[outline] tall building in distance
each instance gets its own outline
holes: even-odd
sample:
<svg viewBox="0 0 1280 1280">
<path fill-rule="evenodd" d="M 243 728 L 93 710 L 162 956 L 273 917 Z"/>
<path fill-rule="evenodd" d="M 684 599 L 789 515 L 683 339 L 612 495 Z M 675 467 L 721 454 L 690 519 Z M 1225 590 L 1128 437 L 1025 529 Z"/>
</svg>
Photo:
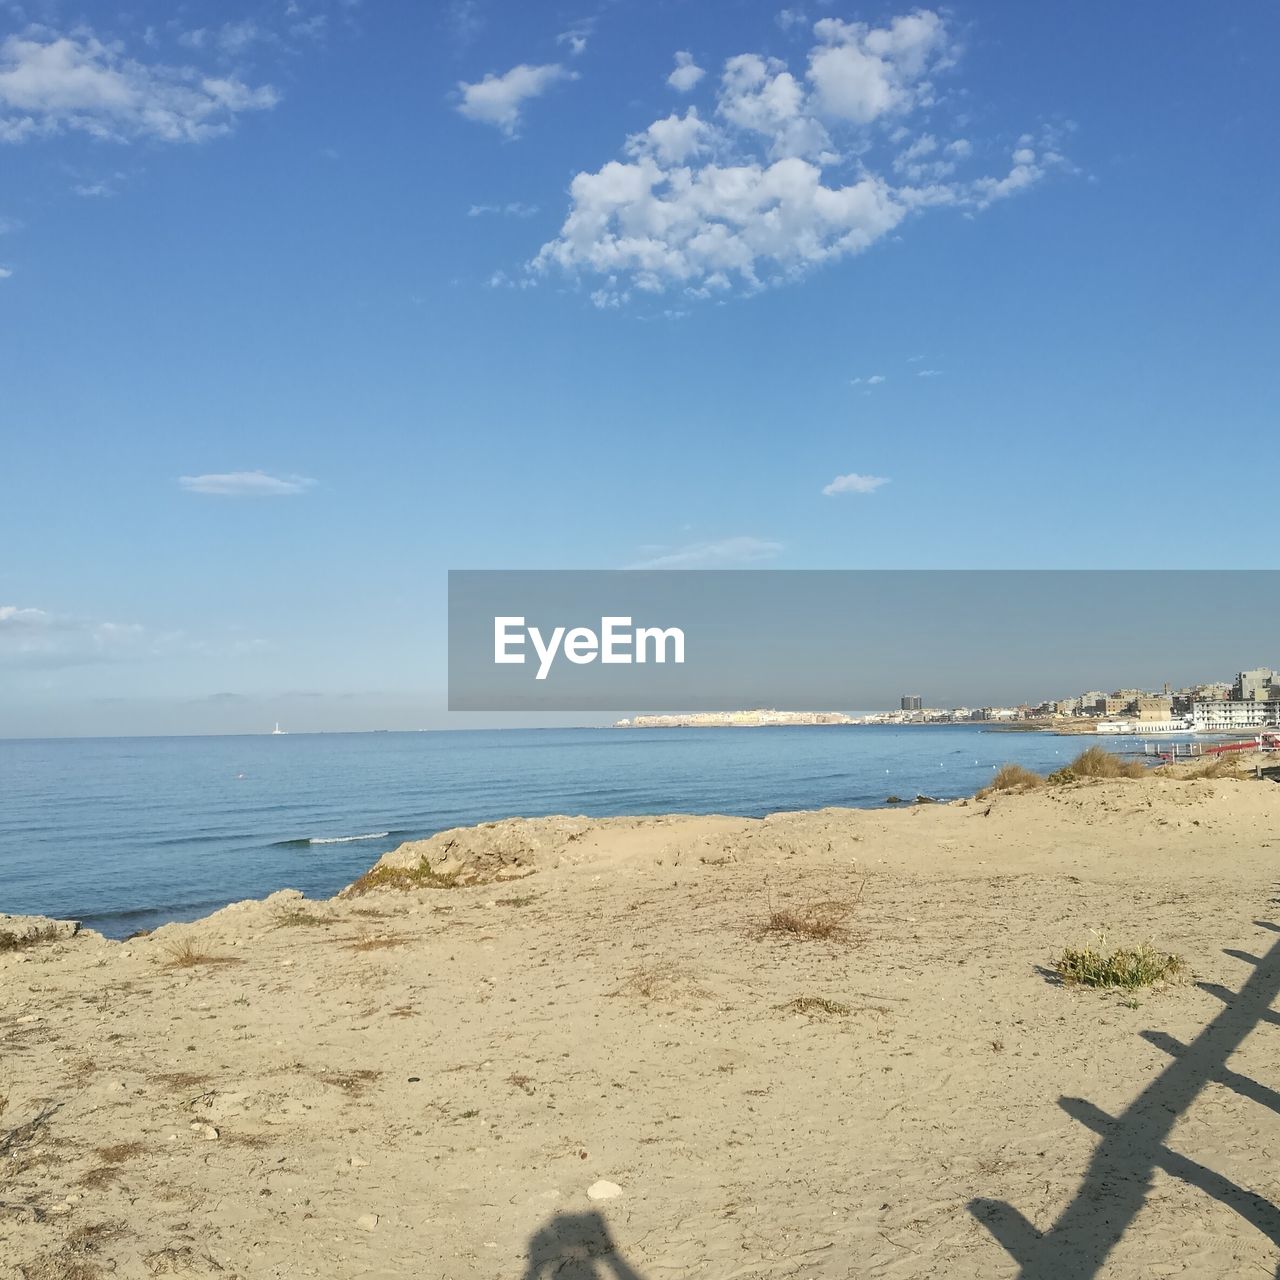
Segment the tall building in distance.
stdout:
<svg viewBox="0 0 1280 1280">
<path fill-rule="evenodd" d="M 1248 701 L 1259 701 L 1268 700 L 1276 696 L 1275 690 L 1280 689 L 1280 678 L 1274 670 L 1263 668 L 1241 671 L 1237 676 L 1231 693 L 1235 700 Z"/>
<path fill-rule="evenodd" d="M 904 711 L 920 711 L 923 705 L 921 696 L 917 695 L 903 695 L 900 701 L 900 708 Z"/>
</svg>

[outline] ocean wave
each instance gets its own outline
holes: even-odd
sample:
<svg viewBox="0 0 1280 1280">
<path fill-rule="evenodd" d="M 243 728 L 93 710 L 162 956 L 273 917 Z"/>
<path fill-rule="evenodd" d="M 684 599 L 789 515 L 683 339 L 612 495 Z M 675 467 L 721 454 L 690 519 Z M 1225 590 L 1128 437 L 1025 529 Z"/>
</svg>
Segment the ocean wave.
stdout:
<svg viewBox="0 0 1280 1280">
<path fill-rule="evenodd" d="M 310 845 L 325 845 L 386 838 L 390 836 L 390 831 L 377 832 L 336 837 L 313 838 L 300 842 Z"/>
<path fill-rule="evenodd" d="M 330 837 L 310 837 L 290 838 L 272 841 L 268 847 L 279 849 L 298 848 L 392 838 L 402 840 L 413 838 L 420 828 L 394 828 L 390 830 Z"/>
</svg>

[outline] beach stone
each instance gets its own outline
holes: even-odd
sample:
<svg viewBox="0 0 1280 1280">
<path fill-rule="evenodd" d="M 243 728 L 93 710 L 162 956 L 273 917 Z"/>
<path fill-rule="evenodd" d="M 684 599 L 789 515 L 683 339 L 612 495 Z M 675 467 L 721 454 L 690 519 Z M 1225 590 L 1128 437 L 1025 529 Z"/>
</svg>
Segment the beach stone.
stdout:
<svg viewBox="0 0 1280 1280">
<path fill-rule="evenodd" d="M 199 1122 L 192 1122 L 190 1127 L 194 1134 L 204 1140 L 210 1141 L 217 1140 L 219 1136 L 219 1131 L 213 1125 Z"/>
<path fill-rule="evenodd" d="M 371 1231 L 376 1228 L 380 1220 L 379 1215 L 375 1213 L 367 1213 L 357 1218 L 356 1225 L 362 1229 L 367 1231 Z"/>
<path fill-rule="evenodd" d="M 589 1200 L 596 1201 L 602 1201 L 616 1198 L 622 1194 L 622 1188 L 616 1183 L 606 1180 L 598 1180 L 587 1189 L 586 1194 Z"/>
<path fill-rule="evenodd" d="M 367 1167 L 369 1162 L 361 1157 L 357 1156 L 351 1156 L 349 1163 L 352 1168 L 362 1168 Z"/>
</svg>

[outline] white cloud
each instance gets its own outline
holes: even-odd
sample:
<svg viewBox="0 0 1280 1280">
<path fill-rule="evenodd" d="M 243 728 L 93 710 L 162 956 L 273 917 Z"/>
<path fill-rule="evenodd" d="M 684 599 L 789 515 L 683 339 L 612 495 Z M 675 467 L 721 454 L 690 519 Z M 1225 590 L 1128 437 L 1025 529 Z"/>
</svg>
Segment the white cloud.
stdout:
<svg viewBox="0 0 1280 1280">
<path fill-rule="evenodd" d="M 675 55 L 675 68 L 667 78 L 667 84 L 678 92 L 685 93 L 690 92 L 705 75 L 705 70 L 695 64 L 692 53 L 685 51 L 678 51 Z"/>
<path fill-rule="evenodd" d="M 570 207 L 557 237 L 544 245 L 527 267 L 532 279 L 555 271 L 592 279 L 588 290 L 597 306 L 616 298 L 674 291 L 699 300 L 784 282 L 867 249 L 914 215 L 943 206 L 975 212 L 1040 180 L 1053 166 L 1067 167 L 1048 136 L 1039 143 L 1020 137 L 1007 174 L 963 177 L 958 171 L 974 150 L 969 138 L 946 138 L 932 77 L 953 64 L 959 52 L 943 18 L 923 9 L 876 27 L 827 19 L 818 22 L 806 72 L 796 75 L 783 61 L 749 52 L 726 60 L 709 109 L 672 113 L 625 139 L 624 158 L 576 175 L 570 183 Z M 670 83 L 688 93 L 704 74 L 683 51 Z M 927 109 L 931 128 L 912 127 L 912 114 Z"/>
<path fill-rule="evenodd" d="M 647 156 L 632 164 L 611 162 L 595 174 L 580 174 L 571 182 L 572 208 L 558 238 L 543 247 L 533 265 L 535 270 L 562 269 L 629 274 L 640 291 L 659 292 L 672 285 L 682 286 L 691 297 L 707 297 L 730 290 L 736 281 L 756 289 L 765 283 L 761 272 L 793 276 L 818 263 L 863 250 L 896 225 L 907 213 L 881 178 L 866 176 L 841 189 L 824 186 L 818 166 L 794 157 L 773 162 L 665 170 Z"/>
<path fill-rule="evenodd" d="M 784 8 L 776 16 L 775 21 L 780 28 L 785 31 L 790 31 L 793 27 L 803 25 L 806 21 L 805 15 L 802 11 Z"/>
<path fill-rule="evenodd" d="M 922 10 L 895 18 L 885 28 L 872 28 L 863 23 L 849 23 L 836 19 L 823 19 L 813 28 L 821 43 L 810 52 L 808 77 L 814 87 L 818 110 L 827 116 L 866 125 L 886 115 L 901 114 L 932 101 L 932 86 L 926 76 L 946 60 L 952 44 L 943 19 L 935 12 Z"/>
<path fill-rule="evenodd" d="M 861 474 L 855 472 L 838 476 L 821 490 L 824 496 L 833 496 L 846 493 L 863 494 L 871 494 L 889 482 L 888 478 Z"/>
<path fill-rule="evenodd" d="M 117 194 L 117 190 L 110 182 L 104 181 L 89 183 L 81 183 L 73 185 L 72 189 L 75 194 L 83 198 L 111 198 Z"/>
<path fill-rule="evenodd" d="M 759 135 L 767 144 L 768 158 L 775 159 L 791 156 L 821 157 L 830 153 L 832 144 L 826 127 L 808 111 L 804 86 L 776 59 L 765 59 L 753 54 L 743 54 L 727 59 L 722 77 L 717 109 L 719 115 L 741 130 Z"/>
<path fill-rule="evenodd" d="M 917 137 L 893 159 L 893 170 L 913 183 L 936 182 L 951 176 L 956 170 L 959 156 L 968 153 L 956 151 L 953 143 L 943 146 L 933 134 L 926 133 Z"/>
<path fill-rule="evenodd" d="M 0 266 L 0 280 L 7 279 L 13 275 L 12 269 Z"/>
<path fill-rule="evenodd" d="M 572 56 L 579 56 L 584 53 L 595 24 L 593 19 L 587 19 L 574 24 L 557 36 L 556 43 L 560 45 L 567 45 Z"/>
<path fill-rule="evenodd" d="M 241 56 L 256 42 L 274 40 L 273 34 L 263 30 L 251 18 L 236 22 L 228 22 L 217 28 L 202 28 L 185 31 L 178 36 L 178 43 L 192 49 L 214 48 L 229 57 Z"/>
<path fill-rule="evenodd" d="M 155 642 L 140 625 L 97 621 L 57 615 L 37 608 L 0 605 L 0 665 L 58 667 L 97 662 L 122 660 L 139 656 Z"/>
<path fill-rule="evenodd" d="M 682 118 L 675 113 L 650 125 L 645 131 L 629 136 L 626 146 L 628 154 L 634 157 L 651 156 L 663 167 L 683 164 L 691 158 L 708 151 L 715 141 L 716 133 L 712 127 L 700 119 L 696 107 L 690 106 Z"/>
<path fill-rule="evenodd" d="M 265 641 L 234 633 L 240 628 L 231 627 L 231 636 L 196 637 L 179 630 L 158 630 L 141 624 L 106 621 L 87 617 L 54 613 L 39 608 L 0 605 L 0 667 L 58 669 L 92 664 L 134 662 L 193 655 L 204 657 L 237 656 L 263 648 Z"/>
<path fill-rule="evenodd" d="M 942 375 L 942 371 L 934 369 L 924 369 L 918 371 L 916 376 L 922 378 L 934 378 Z"/>
<path fill-rule="evenodd" d="M 716 541 L 690 544 L 678 548 L 666 549 L 650 558 L 627 567 L 633 569 L 670 569 L 721 568 L 761 563 L 774 559 L 783 550 L 782 543 L 751 536 L 735 536 Z"/>
<path fill-rule="evenodd" d="M 851 385 L 861 385 L 874 386 L 882 384 L 886 381 L 885 375 L 876 374 L 865 377 L 858 377 L 851 380 Z"/>
<path fill-rule="evenodd" d="M 517 202 L 510 202 L 503 205 L 486 204 L 472 205 L 468 210 L 468 217 L 478 217 L 490 215 L 499 215 L 520 218 L 527 218 L 536 215 L 539 211 L 539 206 Z"/>
<path fill-rule="evenodd" d="M 192 476 L 182 476 L 178 478 L 178 486 L 190 492 L 222 496 L 282 496 L 299 494 L 314 486 L 315 480 L 295 475 L 276 477 L 257 470 L 248 472 L 214 473 Z"/>
<path fill-rule="evenodd" d="M 533 66 L 521 63 L 500 76 L 490 73 L 477 83 L 459 82 L 458 88 L 462 96 L 456 110 L 469 119 L 495 126 L 510 138 L 518 135 L 521 122 L 521 113 L 525 103 L 540 96 L 559 81 L 578 78 L 559 64 Z"/>
<path fill-rule="evenodd" d="M 0 45 L 0 142 L 19 142 L 68 130 L 79 131 L 99 139 L 120 142 L 149 139 L 171 142 L 197 142 L 229 132 L 240 113 L 274 108 L 280 96 L 270 84 L 252 87 L 233 77 L 209 77 L 192 68 L 143 63 L 127 56 L 118 43 L 105 43 L 83 29 L 61 36 L 44 28 L 31 28 L 22 36 L 10 35 Z"/>
</svg>

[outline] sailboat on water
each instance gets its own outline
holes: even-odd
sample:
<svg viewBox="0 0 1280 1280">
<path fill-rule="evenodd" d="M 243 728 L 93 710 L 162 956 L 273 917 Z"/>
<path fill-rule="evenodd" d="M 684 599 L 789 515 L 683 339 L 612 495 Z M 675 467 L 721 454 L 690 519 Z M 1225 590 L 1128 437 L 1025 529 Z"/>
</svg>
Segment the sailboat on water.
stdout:
<svg viewBox="0 0 1280 1280">
<path fill-rule="evenodd" d="M 279 722 L 277 721 L 272 732 L 272 736 L 281 735 L 287 735 L 288 731 L 283 730 L 280 726 Z"/>
</svg>

